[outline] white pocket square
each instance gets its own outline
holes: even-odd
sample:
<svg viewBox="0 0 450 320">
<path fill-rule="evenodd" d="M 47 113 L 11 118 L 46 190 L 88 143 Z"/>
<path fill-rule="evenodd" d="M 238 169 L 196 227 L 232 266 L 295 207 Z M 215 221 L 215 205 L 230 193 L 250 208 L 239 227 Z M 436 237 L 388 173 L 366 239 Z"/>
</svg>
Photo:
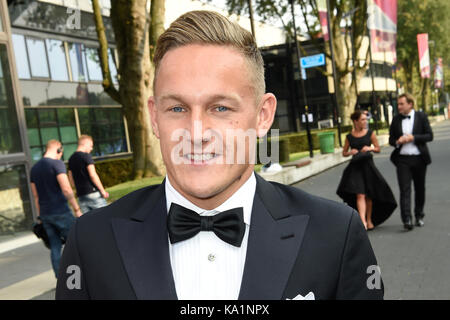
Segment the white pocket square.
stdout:
<svg viewBox="0 0 450 320">
<path fill-rule="evenodd" d="M 288 300 L 315 300 L 315 297 L 313 292 L 309 292 L 307 295 L 303 296 L 300 294 L 299 294 L 295 297 L 292 299 L 285 299 Z"/>
</svg>

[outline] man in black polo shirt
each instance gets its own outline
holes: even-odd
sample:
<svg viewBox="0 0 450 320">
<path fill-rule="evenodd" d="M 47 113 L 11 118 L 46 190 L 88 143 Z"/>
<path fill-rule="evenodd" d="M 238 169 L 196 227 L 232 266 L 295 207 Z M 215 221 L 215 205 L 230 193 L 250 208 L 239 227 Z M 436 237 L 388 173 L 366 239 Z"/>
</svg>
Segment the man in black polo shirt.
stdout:
<svg viewBox="0 0 450 320">
<path fill-rule="evenodd" d="M 66 173 L 66 168 L 61 158 L 63 154 L 63 149 L 61 143 L 56 140 L 51 140 L 47 142 L 46 151 L 43 157 L 31 168 L 31 187 L 38 213 L 38 219 L 42 222 L 48 236 L 50 244 L 52 266 L 56 276 L 58 272 L 61 253 L 62 243 L 67 237 L 69 231 L 75 219 L 67 203 L 69 201 L 74 210 L 77 217 L 81 216 L 82 214 L 75 198 Z"/>
<path fill-rule="evenodd" d="M 76 187 L 78 199 L 80 204 L 81 210 L 84 213 L 94 209 L 106 206 L 107 204 L 105 199 L 109 197 L 108 191 L 106 192 L 98 175 L 96 172 L 94 162 L 90 153 L 93 148 L 93 138 L 87 135 L 81 135 L 78 142 L 78 147 L 75 153 L 69 158 L 69 178 L 72 184 Z"/>
</svg>

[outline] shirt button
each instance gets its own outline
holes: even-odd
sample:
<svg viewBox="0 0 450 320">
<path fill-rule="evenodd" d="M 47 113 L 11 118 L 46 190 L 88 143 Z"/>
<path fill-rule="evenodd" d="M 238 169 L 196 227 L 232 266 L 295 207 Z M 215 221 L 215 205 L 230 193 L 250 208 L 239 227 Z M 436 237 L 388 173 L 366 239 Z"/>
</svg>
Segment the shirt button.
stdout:
<svg viewBox="0 0 450 320">
<path fill-rule="evenodd" d="M 215 257 L 216 258 L 214 254 L 209 254 L 208 256 L 208 260 L 211 262 L 215 261 Z"/>
</svg>

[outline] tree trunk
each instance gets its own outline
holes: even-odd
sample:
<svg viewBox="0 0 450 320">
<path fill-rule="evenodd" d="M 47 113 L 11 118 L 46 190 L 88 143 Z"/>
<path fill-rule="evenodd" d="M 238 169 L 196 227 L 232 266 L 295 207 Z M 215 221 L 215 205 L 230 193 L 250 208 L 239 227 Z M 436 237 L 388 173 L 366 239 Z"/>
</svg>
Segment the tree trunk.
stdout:
<svg viewBox="0 0 450 320">
<path fill-rule="evenodd" d="M 157 40 L 164 31 L 165 4 L 165 0 L 151 0 L 151 6 L 150 13 L 151 17 L 150 40 L 150 53 L 151 61 L 153 61 L 153 57 L 156 46 Z"/>
<path fill-rule="evenodd" d="M 134 164 L 133 169 L 133 179 L 156 175 L 165 175 L 165 170 L 158 140 L 153 134 L 150 123 L 150 118 L 147 103 L 151 90 L 153 75 L 152 65 L 150 59 L 149 34 L 150 18 L 147 13 L 147 0 L 116 0 L 111 2 L 111 17 L 119 58 L 119 88 L 114 100 L 119 100 L 123 107 L 128 126 Z M 103 37 L 99 36 L 101 46 L 105 45 Z M 98 0 L 92 0 L 94 5 L 98 7 Z M 114 89 L 110 89 L 107 94 L 114 94 Z M 97 32 L 101 35 L 101 28 L 97 28 Z M 163 20 L 164 16 L 157 18 Z M 102 61 L 102 66 L 106 63 Z"/>
</svg>

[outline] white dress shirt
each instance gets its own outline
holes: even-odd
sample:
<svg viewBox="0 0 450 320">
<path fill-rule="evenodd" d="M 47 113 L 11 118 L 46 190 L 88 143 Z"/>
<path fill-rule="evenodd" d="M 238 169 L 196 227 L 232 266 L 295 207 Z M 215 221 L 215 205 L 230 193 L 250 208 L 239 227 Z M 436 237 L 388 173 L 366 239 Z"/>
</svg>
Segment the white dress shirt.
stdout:
<svg viewBox="0 0 450 320">
<path fill-rule="evenodd" d="M 412 136 L 414 121 L 415 113 L 414 109 L 408 114 L 411 118 L 406 118 L 402 120 L 402 127 L 403 135 L 411 134 Z M 420 155 L 420 152 L 414 142 L 409 142 L 404 144 L 400 150 L 400 154 L 403 155 Z"/>
<path fill-rule="evenodd" d="M 172 202 L 194 211 L 201 215 L 210 216 L 237 207 L 243 207 L 244 220 L 246 228 L 243 240 L 240 247 L 233 246 L 221 240 L 211 231 L 202 231 L 190 239 L 173 244 L 169 242 L 170 260 L 178 299 L 183 300 L 238 300 L 245 262 L 253 200 L 256 189 L 256 179 L 254 174 L 225 202 L 213 210 L 205 210 L 193 204 L 179 193 L 171 184 L 167 176 L 165 186 L 167 209 L 168 211 Z"/>
</svg>

